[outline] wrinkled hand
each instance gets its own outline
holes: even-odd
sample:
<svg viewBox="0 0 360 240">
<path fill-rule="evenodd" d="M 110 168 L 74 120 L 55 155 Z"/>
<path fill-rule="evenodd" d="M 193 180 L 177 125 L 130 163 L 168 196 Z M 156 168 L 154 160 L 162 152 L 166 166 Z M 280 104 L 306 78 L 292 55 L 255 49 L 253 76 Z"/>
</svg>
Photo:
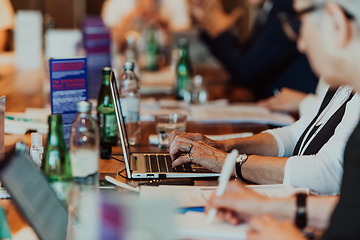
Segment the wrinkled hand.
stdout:
<svg viewBox="0 0 360 240">
<path fill-rule="evenodd" d="M 176 136 L 181 136 L 190 140 L 195 141 L 202 141 L 211 146 L 222 150 L 224 151 L 223 144 L 222 145 L 221 141 L 215 141 L 209 138 L 202 134 L 198 133 L 189 133 L 177 131 L 173 131 L 170 135 L 170 147 L 174 141 Z"/>
<path fill-rule="evenodd" d="M 269 199 L 265 197 L 247 188 L 246 188 L 244 184 L 238 182 L 232 181 L 228 185 L 223 196 L 217 197 L 214 193 L 207 202 L 206 210 L 208 211 L 209 209 L 216 208 L 217 210 L 217 217 L 222 220 L 228 222 L 233 225 L 241 224 L 239 223 L 246 221 L 255 216 L 259 216 L 263 213 L 263 209 L 265 202 Z"/>
<path fill-rule="evenodd" d="M 187 138 L 177 135 L 172 142 L 170 146 L 170 155 L 173 161 L 172 166 L 173 167 L 189 162 L 188 155 L 180 155 L 183 153 L 188 153 L 189 145 L 192 144 L 193 146 L 189 154 L 193 157 L 192 162 L 210 170 L 214 172 L 220 172 L 223 164 L 227 155 L 227 153 L 213 147 L 202 141 L 193 141 Z"/>
<path fill-rule="evenodd" d="M 247 240 L 290 240 L 288 239 L 295 240 L 307 240 L 293 223 L 288 221 L 284 221 L 280 222 L 271 217 L 267 215 L 260 216 L 262 217 L 252 219 L 249 223 L 249 227 Z"/>
<path fill-rule="evenodd" d="M 197 22 L 201 28 L 203 28 L 210 36 L 215 37 L 219 35 L 223 32 L 229 29 L 244 12 L 244 9 L 238 7 L 233 10 L 229 15 L 225 13 L 221 4 L 221 1 L 217 0 L 189 0 L 190 8 L 190 12 Z"/>
<path fill-rule="evenodd" d="M 299 110 L 299 106 L 301 102 L 307 95 L 308 94 L 298 91 L 287 88 L 282 88 L 279 94 L 277 95 L 264 100 L 259 101 L 258 103 L 262 106 L 269 108 L 270 110 L 277 111 L 298 112 Z"/>
</svg>

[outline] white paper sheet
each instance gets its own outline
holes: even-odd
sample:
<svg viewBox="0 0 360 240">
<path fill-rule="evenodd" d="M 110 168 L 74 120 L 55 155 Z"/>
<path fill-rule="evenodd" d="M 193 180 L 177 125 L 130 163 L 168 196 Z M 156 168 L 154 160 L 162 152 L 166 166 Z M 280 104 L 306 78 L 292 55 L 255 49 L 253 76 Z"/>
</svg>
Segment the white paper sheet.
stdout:
<svg viewBox="0 0 360 240">
<path fill-rule="evenodd" d="M 145 186 L 140 187 L 140 199 L 167 199 L 173 202 L 175 207 L 195 207 L 204 206 L 206 202 L 214 191 L 215 191 L 216 187 L 194 187 L 172 186 L 163 186 L 157 187 Z"/>
<path fill-rule="evenodd" d="M 226 134 L 216 135 L 205 135 L 209 138 L 216 141 L 221 140 L 225 140 L 238 138 L 242 138 L 251 136 L 254 134 L 251 132 L 243 132 L 241 133 Z"/>
<path fill-rule="evenodd" d="M 236 240 L 246 239 L 247 224 L 243 224 L 236 226 L 234 226 L 224 222 L 215 222 L 209 225 L 206 221 L 206 214 L 197 212 L 188 212 L 184 214 L 178 214 L 176 217 L 176 230 L 177 238 L 182 239 L 189 239 L 187 238 L 196 239 L 238 239 Z"/>
<path fill-rule="evenodd" d="M 239 138 L 251 136 L 254 134 L 250 132 L 244 132 L 242 133 L 227 134 L 217 135 L 205 135 L 209 138 L 216 141 L 223 140 L 225 140 Z M 150 134 L 152 135 L 149 135 L 149 143 L 153 145 L 157 145 L 159 140 L 158 135 L 154 134 Z"/>
<path fill-rule="evenodd" d="M 142 186 L 140 190 L 140 198 L 143 199 L 147 198 L 151 199 L 158 198 L 160 199 L 164 198 L 168 199 L 172 201 L 175 207 L 198 207 L 205 206 L 207 201 L 211 195 L 215 192 L 216 186 L 207 187 L 193 186 L 162 186 L 156 187 L 146 186 Z M 296 193 L 300 192 L 309 193 L 309 188 L 295 188 L 289 185 L 281 184 L 275 184 L 273 185 L 248 185 L 247 187 L 265 196 L 270 197 L 288 197 Z"/>
<path fill-rule="evenodd" d="M 192 106 L 191 111 L 193 117 L 193 121 L 204 123 L 228 122 L 231 123 L 252 123 L 269 124 L 277 126 L 284 126 L 292 124 L 294 122 L 294 118 L 288 114 L 278 113 L 271 112 L 271 111 L 264 107 L 262 107 L 256 104 L 238 104 L 236 105 L 232 105 L 219 107 L 199 106 Z"/>
</svg>

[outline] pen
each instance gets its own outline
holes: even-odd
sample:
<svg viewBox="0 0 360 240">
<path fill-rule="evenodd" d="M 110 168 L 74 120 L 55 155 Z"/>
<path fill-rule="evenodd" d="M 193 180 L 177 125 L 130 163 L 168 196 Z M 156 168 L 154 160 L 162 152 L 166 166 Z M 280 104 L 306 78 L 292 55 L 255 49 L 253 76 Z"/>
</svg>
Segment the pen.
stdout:
<svg viewBox="0 0 360 240">
<path fill-rule="evenodd" d="M 218 185 L 215 195 L 219 197 L 223 195 L 224 193 L 229 180 L 233 169 L 235 164 L 235 160 L 238 154 L 238 152 L 235 148 L 234 150 L 232 150 L 230 154 L 228 154 L 226 158 L 220 175 L 218 179 L 219 184 Z M 206 221 L 210 224 L 214 221 L 215 217 L 216 217 L 217 211 L 216 209 L 210 209 L 208 213 Z"/>
<path fill-rule="evenodd" d="M 121 182 L 109 176 L 105 176 L 105 179 L 109 182 L 115 185 L 131 191 L 136 192 L 140 192 L 139 188 L 137 187 L 133 187 L 127 184 Z"/>
<path fill-rule="evenodd" d="M 273 90 L 273 95 L 276 97 L 280 95 L 280 90 L 276 88 Z"/>
</svg>

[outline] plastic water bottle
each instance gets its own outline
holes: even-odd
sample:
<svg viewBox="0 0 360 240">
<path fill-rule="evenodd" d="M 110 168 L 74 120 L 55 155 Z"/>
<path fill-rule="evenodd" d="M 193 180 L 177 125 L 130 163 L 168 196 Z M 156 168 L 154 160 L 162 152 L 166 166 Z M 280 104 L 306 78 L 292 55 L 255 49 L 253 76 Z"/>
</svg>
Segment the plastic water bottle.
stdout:
<svg viewBox="0 0 360 240">
<path fill-rule="evenodd" d="M 189 87 L 186 92 L 185 90 L 184 97 L 185 102 L 195 104 L 204 104 L 207 102 L 208 98 L 208 92 L 204 86 L 202 85 L 203 81 L 202 76 L 198 75 L 196 75 L 193 81 L 191 90 Z"/>
<path fill-rule="evenodd" d="M 125 55 L 125 62 L 131 61 L 129 62 L 134 62 L 135 66 L 134 68 L 134 72 L 139 78 L 140 74 L 140 68 L 138 62 L 138 54 L 136 42 L 135 37 L 131 35 L 126 38 L 126 47 L 124 55 Z"/>
<path fill-rule="evenodd" d="M 42 164 L 43 154 L 44 150 L 42 142 L 42 134 L 40 133 L 34 132 L 36 133 L 31 133 L 31 142 L 30 155 L 36 165 L 40 168 L 41 164 Z"/>
<path fill-rule="evenodd" d="M 94 186 L 98 186 L 99 158 L 99 132 L 97 124 L 95 120 L 91 116 L 91 103 L 86 101 L 81 101 L 77 103 L 77 109 L 78 113 L 76 118 L 72 125 L 71 129 L 70 138 L 70 160 L 71 164 L 73 181 L 77 184 L 83 185 Z"/>
<path fill-rule="evenodd" d="M 98 177 L 99 173 L 99 160 L 100 156 L 99 147 L 99 130 L 96 122 L 91 116 L 91 103 L 86 101 L 81 101 L 77 103 L 77 116 L 71 127 L 70 140 L 70 159 L 72 170 L 73 185 L 70 192 L 69 215 L 68 239 L 74 240 L 91 239 L 96 240 L 98 235 L 97 224 L 98 226 L 96 219 L 98 219 L 97 210 L 98 187 L 99 183 Z"/>
<path fill-rule="evenodd" d="M 140 128 L 140 120 L 139 116 L 140 104 L 139 81 L 137 77 L 133 71 L 134 69 L 134 62 L 126 62 L 124 66 L 124 72 L 120 80 L 120 98 L 122 111 L 126 125 L 126 129 L 130 145 L 135 145 L 139 142 Z"/>
</svg>

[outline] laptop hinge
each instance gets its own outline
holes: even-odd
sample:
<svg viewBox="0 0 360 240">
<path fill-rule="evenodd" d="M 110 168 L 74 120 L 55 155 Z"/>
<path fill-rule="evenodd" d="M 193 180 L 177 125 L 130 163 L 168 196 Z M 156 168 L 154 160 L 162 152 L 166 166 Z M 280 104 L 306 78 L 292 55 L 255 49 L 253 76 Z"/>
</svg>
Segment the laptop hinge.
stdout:
<svg viewBox="0 0 360 240">
<path fill-rule="evenodd" d="M 132 155 L 131 158 L 131 168 L 130 166 L 131 170 L 132 171 L 136 171 L 137 169 L 137 157 Z"/>
</svg>

